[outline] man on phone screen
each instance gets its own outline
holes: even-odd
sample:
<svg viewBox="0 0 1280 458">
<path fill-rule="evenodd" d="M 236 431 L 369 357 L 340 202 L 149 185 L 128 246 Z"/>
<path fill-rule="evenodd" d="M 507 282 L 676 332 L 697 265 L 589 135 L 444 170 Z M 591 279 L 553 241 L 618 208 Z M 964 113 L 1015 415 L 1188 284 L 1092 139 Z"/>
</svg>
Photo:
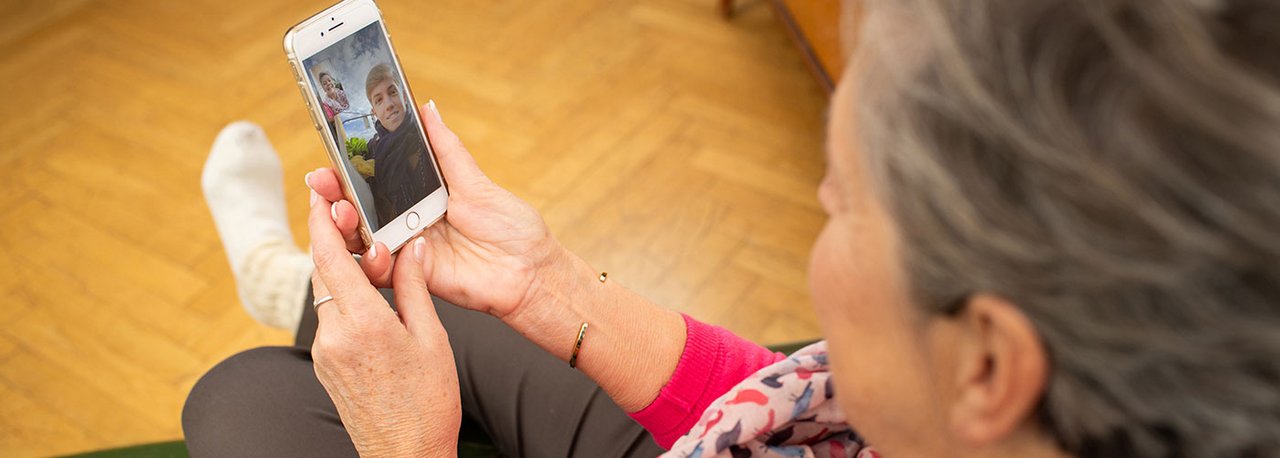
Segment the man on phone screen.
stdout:
<svg viewBox="0 0 1280 458">
<path fill-rule="evenodd" d="M 427 149 L 418 129 L 414 128 L 418 121 L 414 110 L 406 108 L 404 90 L 391 66 L 387 64 L 378 64 L 371 68 L 366 79 L 366 93 L 376 120 L 375 127 L 376 133 L 368 142 L 369 153 L 374 160 L 374 173 L 370 183 L 379 224 L 383 226 L 427 196 L 428 192 L 440 187 L 427 155 Z"/>
</svg>

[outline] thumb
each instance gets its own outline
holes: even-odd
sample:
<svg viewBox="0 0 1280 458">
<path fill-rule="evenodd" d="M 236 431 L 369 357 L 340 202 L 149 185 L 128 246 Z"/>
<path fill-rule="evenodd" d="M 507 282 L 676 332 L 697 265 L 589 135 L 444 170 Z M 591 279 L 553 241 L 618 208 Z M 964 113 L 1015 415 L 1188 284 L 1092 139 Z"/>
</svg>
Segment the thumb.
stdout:
<svg viewBox="0 0 1280 458">
<path fill-rule="evenodd" d="M 458 136 L 451 131 L 443 122 L 433 100 L 431 100 L 420 109 L 420 116 L 424 124 L 433 151 L 438 159 L 441 171 L 449 185 L 469 185 L 478 181 L 488 181 L 471 154 L 462 143 Z"/>
<path fill-rule="evenodd" d="M 427 287 L 423 266 L 427 248 L 425 239 L 418 237 L 407 248 L 408 253 L 403 252 L 397 257 L 392 279 L 395 298 L 400 319 L 410 334 L 419 339 L 430 336 L 437 337 L 444 334 L 444 330 L 437 314 Z"/>
</svg>

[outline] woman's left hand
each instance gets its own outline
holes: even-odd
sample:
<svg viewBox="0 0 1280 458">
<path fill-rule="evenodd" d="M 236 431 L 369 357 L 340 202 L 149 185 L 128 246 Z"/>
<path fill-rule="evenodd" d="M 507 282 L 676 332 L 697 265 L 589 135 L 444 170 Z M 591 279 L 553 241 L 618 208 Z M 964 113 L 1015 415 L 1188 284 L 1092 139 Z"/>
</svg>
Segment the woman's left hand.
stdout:
<svg viewBox="0 0 1280 458">
<path fill-rule="evenodd" d="M 319 324 L 311 351 L 317 376 L 336 406 L 343 423 L 361 456 L 442 456 L 455 454 L 461 414 L 458 380 L 451 348 L 428 292 L 423 271 L 424 244 L 422 238 L 411 241 L 397 259 L 392 278 L 399 316 L 370 282 L 351 255 L 331 215 L 331 203 L 313 192 L 309 223 L 316 272 L 313 276 L 313 292 L 318 299 L 332 294 L 334 299 L 316 308 Z"/>
</svg>

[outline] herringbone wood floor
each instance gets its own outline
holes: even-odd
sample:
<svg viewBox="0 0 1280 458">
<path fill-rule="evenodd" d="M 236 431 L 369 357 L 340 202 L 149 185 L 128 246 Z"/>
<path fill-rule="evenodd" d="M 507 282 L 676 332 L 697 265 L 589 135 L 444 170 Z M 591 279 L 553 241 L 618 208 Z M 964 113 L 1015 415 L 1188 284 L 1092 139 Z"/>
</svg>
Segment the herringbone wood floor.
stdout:
<svg viewBox="0 0 1280 458">
<path fill-rule="evenodd" d="M 186 393 L 201 374 L 222 358 L 252 346 L 288 343 L 291 333 L 258 326 L 240 309 L 232 278 L 199 190 L 198 176 L 209 144 L 222 124 L 241 117 L 262 123 L 284 160 L 292 227 L 303 234 L 305 193 L 302 175 L 325 161 L 286 66 L 280 44 L 284 29 L 325 5 L 317 2 L 201 1 L 0 2 L 0 184 L 0 456 L 46 455 L 180 437 L 179 413 Z M 825 99 L 764 2 L 743 2 L 733 22 L 719 20 L 711 0 L 559 0 L 555 1 L 439 0 L 418 3 L 384 0 L 383 9 L 418 97 L 432 97 L 493 179 L 538 206 L 563 242 L 617 280 L 661 303 L 767 343 L 817 336 L 804 280 L 808 251 L 823 219 L 814 194 L 823 168 L 821 145 Z"/>
</svg>

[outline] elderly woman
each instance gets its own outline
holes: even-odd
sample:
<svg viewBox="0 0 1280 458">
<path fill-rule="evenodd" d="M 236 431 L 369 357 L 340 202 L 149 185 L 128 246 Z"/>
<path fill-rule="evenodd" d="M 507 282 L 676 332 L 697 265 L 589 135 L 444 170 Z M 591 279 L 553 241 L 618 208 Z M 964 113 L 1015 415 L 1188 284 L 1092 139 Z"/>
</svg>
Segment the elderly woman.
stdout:
<svg viewBox="0 0 1280 458">
<path fill-rule="evenodd" d="M 855 57 L 834 97 L 829 124 L 829 170 L 818 194 L 830 218 L 812 252 L 811 290 L 826 340 L 787 358 L 655 305 L 606 278 L 558 243 L 532 207 L 488 180 L 431 105 L 421 113 L 452 192 L 447 219 L 393 257 L 379 244 L 358 263 L 349 255 L 356 210 L 341 198 L 332 170 L 310 173 L 314 297 L 334 299 L 296 309 L 303 348 L 268 348 L 242 353 L 219 365 L 195 387 L 183 415 L 191 452 L 212 455 L 265 454 L 449 455 L 454 452 L 463 414 L 484 426 L 506 454 L 518 456 L 654 456 L 673 446 L 672 456 L 847 456 L 872 454 L 866 443 L 888 456 L 1274 456 L 1280 453 L 1280 126 L 1280 5 L 1265 1 L 920 0 L 865 3 Z M 211 195 L 242 184 L 230 178 L 235 148 L 271 151 L 259 134 L 243 127 L 221 138 L 209 162 L 223 172 L 205 176 Z M 228 241 L 233 264 L 301 264 L 298 253 L 273 252 L 266 261 L 245 262 Z M 393 286 L 396 314 L 375 287 Z M 221 230 L 231 215 L 210 200 Z M 278 296 L 304 303 L 297 292 Z M 236 270 L 243 282 L 253 268 Z"/>
</svg>

